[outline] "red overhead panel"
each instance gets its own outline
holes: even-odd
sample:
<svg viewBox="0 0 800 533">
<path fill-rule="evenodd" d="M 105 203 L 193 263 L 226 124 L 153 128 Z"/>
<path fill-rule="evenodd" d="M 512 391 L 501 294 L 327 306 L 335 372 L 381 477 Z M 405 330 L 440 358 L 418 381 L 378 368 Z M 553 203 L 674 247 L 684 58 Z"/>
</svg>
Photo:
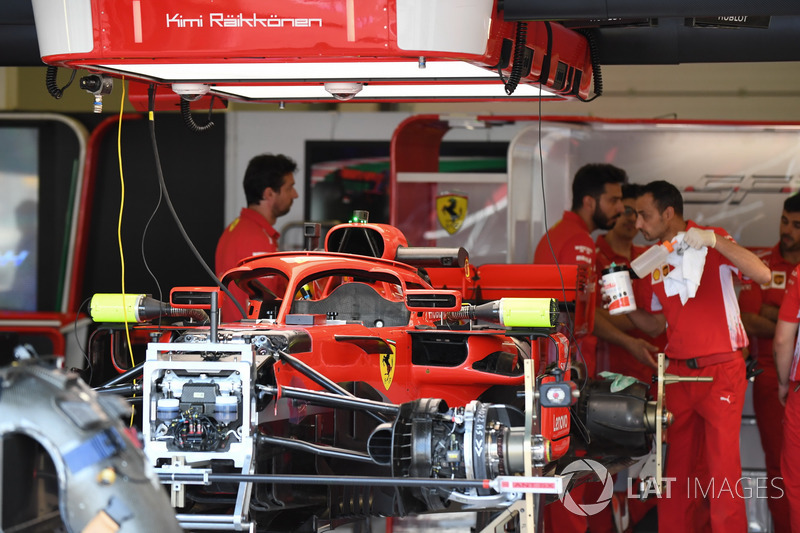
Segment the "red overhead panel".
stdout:
<svg viewBox="0 0 800 533">
<path fill-rule="evenodd" d="M 550 96 L 586 99 L 591 89 L 592 69 L 587 42 L 581 34 L 554 23 L 539 22 L 523 23 L 504 21 L 493 0 L 468 0 L 455 5 L 409 0 L 372 1 L 352 0 L 264 2 L 260 0 L 184 0 L 165 2 L 146 0 L 87 0 L 65 3 L 65 10 L 53 9 L 47 0 L 33 0 L 40 49 L 45 63 L 161 83 L 209 83 L 211 92 L 235 100 L 278 100 L 277 92 L 260 93 L 251 87 L 306 87 L 307 91 L 297 90 L 295 101 L 319 101 L 312 90 L 333 82 L 360 84 L 356 94 L 338 93 L 338 99 L 369 100 L 489 100 L 502 98 L 454 92 L 452 96 L 427 97 L 428 91 L 411 88 L 437 86 L 452 89 L 462 85 L 501 89 L 497 94 L 510 100 L 525 98 L 526 91 L 544 89 Z M 506 96 L 498 68 L 504 79 L 518 77 L 518 89 Z M 407 88 L 406 97 L 385 97 L 387 86 Z M 336 91 L 328 87 L 326 97 Z"/>
</svg>

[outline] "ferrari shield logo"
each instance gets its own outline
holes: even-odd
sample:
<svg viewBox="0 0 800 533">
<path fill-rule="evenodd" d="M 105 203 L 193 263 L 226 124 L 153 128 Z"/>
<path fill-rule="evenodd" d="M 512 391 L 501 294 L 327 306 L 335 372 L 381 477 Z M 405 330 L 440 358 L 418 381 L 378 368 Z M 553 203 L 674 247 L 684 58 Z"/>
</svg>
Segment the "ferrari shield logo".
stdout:
<svg viewBox="0 0 800 533">
<path fill-rule="evenodd" d="M 467 213 L 468 199 L 466 195 L 461 194 L 443 193 L 436 198 L 436 208 L 438 220 L 444 229 L 450 234 L 454 234 L 461 228 Z"/>
<path fill-rule="evenodd" d="M 380 354 L 380 370 L 383 384 L 386 390 L 389 390 L 394 376 L 396 356 L 396 348 L 394 343 L 388 342 L 391 352 Z"/>
</svg>

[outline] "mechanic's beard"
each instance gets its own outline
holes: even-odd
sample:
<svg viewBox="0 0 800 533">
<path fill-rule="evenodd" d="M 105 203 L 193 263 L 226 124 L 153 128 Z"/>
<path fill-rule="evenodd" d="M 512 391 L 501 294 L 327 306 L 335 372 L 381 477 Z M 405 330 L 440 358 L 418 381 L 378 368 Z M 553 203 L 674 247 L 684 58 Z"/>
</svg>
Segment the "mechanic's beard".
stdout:
<svg viewBox="0 0 800 533">
<path fill-rule="evenodd" d="M 795 252 L 800 251 L 800 241 L 793 240 L 789 245 L 784 244 L 784 238 L 792 238 L 787 235 L 781 235 L 780 244 L 780 249 L 782 253 L 791 252 Z"/>
<path fill-rule="evenodd" d="M 599 206 L 597 206 L 593 214 L 592 218 L 595 228 L 605 230 L 609 230 L 613 228 L 619 216 L 616 216 L 612 218 L 607 217 L 599 208 Z"/>
</svg>

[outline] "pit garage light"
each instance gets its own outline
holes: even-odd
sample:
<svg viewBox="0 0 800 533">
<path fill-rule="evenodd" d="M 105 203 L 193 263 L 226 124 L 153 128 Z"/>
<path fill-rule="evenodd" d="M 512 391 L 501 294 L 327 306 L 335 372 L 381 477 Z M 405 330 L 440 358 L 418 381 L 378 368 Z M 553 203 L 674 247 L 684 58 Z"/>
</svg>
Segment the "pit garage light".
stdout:
<svg viewBox="0 0 800 533">
<path fill-rule="evenodd" d="M 96 69 L 156 82 L 178 84 L 199 82 L 210 85 L 210 92 L 223 98 L 247 102 L 313 102 L 343 100 L 370 102 L 384 101 L 407 102 L 430 100 L 472 101 L 483 100 L 512 101 L 529 101 L 541 98 L 562 99 L 552 93 L 527 84 L 520 84 L 511 96 L 507 95 L 497 73 L 463 61 L 421 61 L 369 61 L 270 63 L 186 63 L 171 64 L 111 63 L 95 65 Z M 344 87 L 344 91 L 331 90 L 331 86 Z"/>
<path fill-rule="evenodd" d="M 539 99 L 539 88 L 528 85 L 519 85 L 511 97 L 505 93 L 503 84 L 498 80 L 493 83 L 469 84 L 365 84 L 358 89 L 358 84 L 336 84 L 354 86 L 353 91 L 331 92 L 323 85 L 246 85 L 212 86 L 210 92 L 228 99 L 244 101 L 298 101 L 345 100 L 366 102 L 377 101 L 410 101 L 431 99 L 460 101 L 485 100 L 529 101 Z M 561 98 L 543 90 L 541 92 L 541 98 Z"/>
<path fill-rule="evenodd" d="M 422 80 L 434 81 L 451 79 L 474 80 L 498 78 L 498 73 L 463 61 L 423 61 L 386 61 L 251 63 L 174 63 L 167 64 L 115 63 L 96 65 L 99 69 L 142 77 L 161 82 L 198 82 L 211 83 L 234 82 L 248 82 L 351 81 L 403 80 L 407 81 Z"/>
</svg>

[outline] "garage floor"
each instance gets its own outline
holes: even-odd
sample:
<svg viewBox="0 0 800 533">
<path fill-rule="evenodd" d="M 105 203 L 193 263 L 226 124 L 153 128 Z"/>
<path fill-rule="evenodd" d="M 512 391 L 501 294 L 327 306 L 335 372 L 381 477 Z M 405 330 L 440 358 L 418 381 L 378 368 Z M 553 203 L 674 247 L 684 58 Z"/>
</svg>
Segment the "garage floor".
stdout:
<svg viewBox="0 0 800 533">
<path fill-rule="evenodd" d="M 392 526 L 387 529 L 393 533 L 414 533 L 425 532 L 448 533 L 472 533 L 472 528 L 475 523 L 474 513 L 468 512 L 452 513 L 411 517 L 400 519 L 393 519 Z M 386 519 L 375 518 L 368 524 L 359 525 L 336 529 L 339 531 L 357 533 L 387 533 Z M 633 529 L 634 533 L 657 533 L 657 514 L 655 508 Z"/>
</svg>

